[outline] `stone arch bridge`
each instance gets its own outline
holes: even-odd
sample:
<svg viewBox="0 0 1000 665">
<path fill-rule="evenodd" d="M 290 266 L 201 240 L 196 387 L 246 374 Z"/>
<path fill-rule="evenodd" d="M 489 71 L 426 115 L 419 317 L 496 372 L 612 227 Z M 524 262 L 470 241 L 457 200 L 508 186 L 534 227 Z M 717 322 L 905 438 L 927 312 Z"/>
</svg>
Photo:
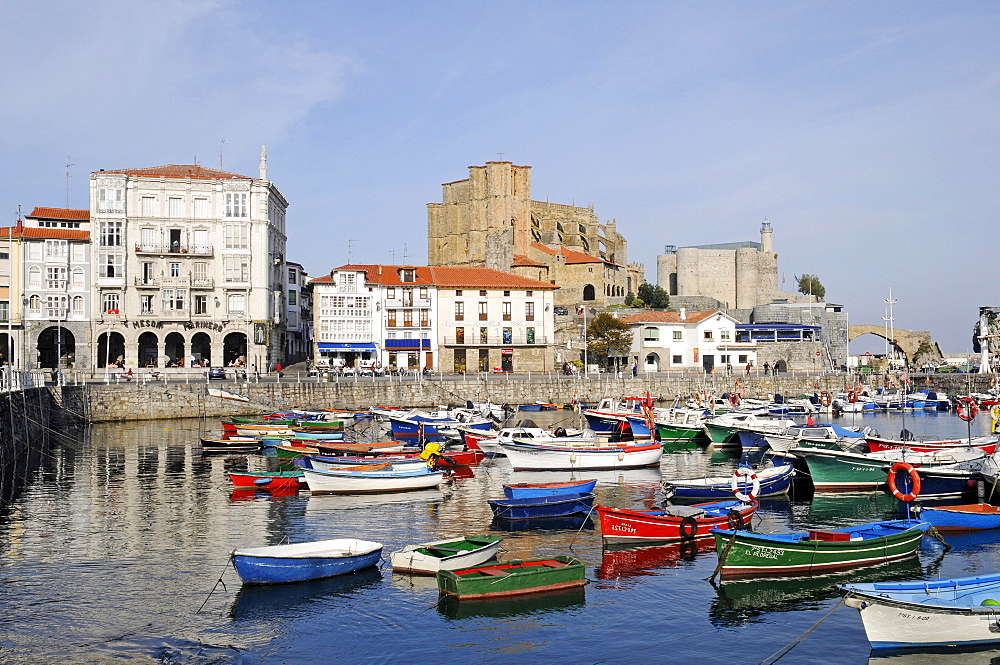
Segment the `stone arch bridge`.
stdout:
<svg viewBox="0 0 1000 665">
<path fill-rule="evenodd" d="M 932 340 L 930 331 L 915 331 L 894 329 L 895 341 L 889 340 L 897 350 L 905 354 L 908 359 L 913 359 L 922 342 L 926 342 L 930 346 L 932 354 L 936 354 L 937 359 L 943 357 L 940 346 Z M 848 342 L 866 334 L 872 334 L 888 340 L 884 325 L 869 325 L 849 325 Z"/>
</svg>

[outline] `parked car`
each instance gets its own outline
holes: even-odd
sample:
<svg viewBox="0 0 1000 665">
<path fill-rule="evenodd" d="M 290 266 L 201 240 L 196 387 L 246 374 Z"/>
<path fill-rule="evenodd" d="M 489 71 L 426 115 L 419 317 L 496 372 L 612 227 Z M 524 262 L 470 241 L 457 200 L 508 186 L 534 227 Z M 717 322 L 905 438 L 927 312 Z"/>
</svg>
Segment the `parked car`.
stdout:
<svg viewBox="0 0 1000 665">
<path fill-rule="evenodd" d="M 209 368 L 208 373 L 208 380 L 225 380 L 226 376 L 224 368 L 219 367 L 217 368 Z"/>
</svg>

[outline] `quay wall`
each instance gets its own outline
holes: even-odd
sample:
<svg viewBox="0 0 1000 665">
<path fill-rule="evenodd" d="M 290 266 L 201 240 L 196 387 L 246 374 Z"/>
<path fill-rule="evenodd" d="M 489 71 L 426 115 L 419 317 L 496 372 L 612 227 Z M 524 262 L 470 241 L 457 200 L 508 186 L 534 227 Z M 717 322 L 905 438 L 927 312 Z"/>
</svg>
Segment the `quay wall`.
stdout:
<svg viewBox="0 0 1000 665">
<path fill-rule="evenodd" d="M 659 402 L 668 404 L 677 397 L 685 398 L 693 393 L 707 392 L 718 395 L 736 388 L 736 380 L 747 396 L 768 396 L 777 393 L 790 396 L 828 391 L 833 393 L 854 387 L 855 377 L 845 374 L 822 375 L 672 377 L 619 377 L 598 374 L 594 378 L 553 376 L 521 377 L 491 376 L 448 377 L 444 379 L 368 380 L 332 382 L 231 383 L 212 385 L 249 397 L 249 402 L 241 402 L 209 396 L 207 384 L 154 383 L 68 386 L 62 389 L 63 400 L 67 408 L 96 422 L 198 417 L 211 418 L 268 412 L 276 410 L 333 408 L 362 410 L 374 406 L 434 407 L 440 405 L 463 405 L 466 400 L 516 404 L 538 401 L 565 404 L 575 401 L 590 405 L 607 396 L 639 395 L 648 391 Z M 926 389 L 945 394 L 963 394 L 987 391 L 993 375 L 930 375 L 913 377 L 913 390 Z M 884 387 L 885 377 L 868 378 L 868 388 Z"/>
</svg>

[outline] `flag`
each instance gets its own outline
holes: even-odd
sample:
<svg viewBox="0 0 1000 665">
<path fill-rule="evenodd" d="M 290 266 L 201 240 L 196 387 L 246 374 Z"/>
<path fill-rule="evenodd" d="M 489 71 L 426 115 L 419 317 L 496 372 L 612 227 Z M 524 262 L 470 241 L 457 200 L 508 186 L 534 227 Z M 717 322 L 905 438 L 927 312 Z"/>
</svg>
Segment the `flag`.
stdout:
<svg viewBox="0 0 1000 665">
<path fill-rule="evenodd" d="M 785 276 L 786 275 L 782 274 L 782 284 L 785 284 Z"/>
<path fill-rule="evenodd" d="M 577 306 L 576 311 L 576 313 L 579 317 L 579 315 L 583 315 L 584 308 L 581 306 Z"/>
<path fill-rule="evenodd" d="M 807 419 L 807 426 L 811 427 L 815 426 L 815 424 L 813 420 L 811 415 L 809 415 Z"/>
<path fill-rule="evenodd" d="M 597 313 L 597 312 L 596 308 L 592 307 L 591 306 L 590 311 L 591 316 L 595 316 Z"/>
</svg>

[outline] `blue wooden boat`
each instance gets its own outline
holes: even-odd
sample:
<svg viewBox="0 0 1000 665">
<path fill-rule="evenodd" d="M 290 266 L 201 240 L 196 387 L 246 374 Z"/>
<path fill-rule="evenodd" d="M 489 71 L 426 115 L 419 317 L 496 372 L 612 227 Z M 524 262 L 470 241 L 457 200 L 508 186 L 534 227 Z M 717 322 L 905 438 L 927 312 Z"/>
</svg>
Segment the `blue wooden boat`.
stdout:
<svg viewBox="0 0 1000 665">
<path fill-rule="evenodd" d="M 344 432 L 324 432 L 315 430 L 295 428 L 293 431 L 293 438 L 303 440 L 339 441 L 344 439 Z"/>
<path fill-rule="evenodd" d="M 595 496 L 592 492 L 585 493 L 561 494 L 548 496 L 519 499 L 490 500 L 489 504 L 495 516 L 506 520 L 517 520 L 564 517 L 583 513 L 587 513 L 591 510 Z"/>
<path fill-rule="evenodd" d="M 733 497 L 733 475 L 700 478 L 662 481 L 662 485 L 666 498 L 714 499 L 719 500 Z M 793 464 L 780 464 L 776 462 L 775 466 L 763 468 L 758 470 L 748 469 L 746 473 L 755 475 L 761 486 L 755 498 L 780 495 L 788 493 L 795 471 Z M 749 491 L 749 487 L 744 487 L 743 492 Z"/>
<path fill-rule="evenodd" d="M 504 494 L 507 499 L 520 499 L 579 493 L 592 493 L 596 485 L 598 479 L 587 479 L 587 480 L 540 483 L 524 483 L 508 484 L 503 486 Z"/>
<path fill-rule="evenodd" d="M 355 539 L 334 539 L 295 544 L 270 546 L 234 550 L 231 555 L 234 566 L 244 584 L 277 584 L 319 579 L 349 573 L 376 565 L 381 558 L 383 544 Z"/>
<path fill-rule="evenodd" d="M 951 648 L 1000 643 L 1000 624 L 997 619 L 1000 602 L 1000 573 L 988 575 L 949 579 L 903 581 L 843 585 L 838 588 L 845 594 L 845 604 L 859 610 L 867 637 L 873 649 L 945 647 Z M 951 659 L 940 655 L 938 663 Z"/>
<path fill-rule="evenodd" d="M 919 506 L 919 512 L 916 507 L 913 511 L 918 512 L 920 519 L 933 525 L 940 531 L 975 531 L 1000 528 L 1000 507 L 985 503 L 947 506 Z"/>
</svg>

